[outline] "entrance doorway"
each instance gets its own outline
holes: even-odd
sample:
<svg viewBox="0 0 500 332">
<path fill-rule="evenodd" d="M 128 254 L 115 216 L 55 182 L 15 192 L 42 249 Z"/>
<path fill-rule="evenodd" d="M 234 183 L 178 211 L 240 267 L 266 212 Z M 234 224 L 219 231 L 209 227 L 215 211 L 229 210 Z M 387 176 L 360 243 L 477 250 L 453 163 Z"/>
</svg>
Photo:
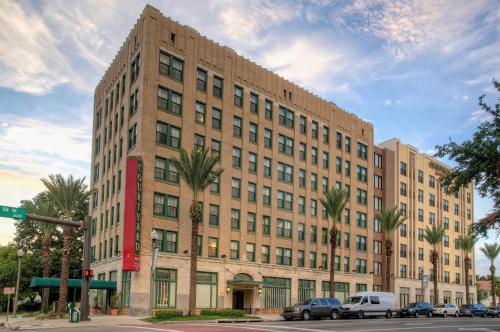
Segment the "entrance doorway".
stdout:
<svg viewBox="0 0 500 332">
<path fill-rule="evenodd" d="M 244 299 L 245 301 L 244 291 L 242 290 L 233 290 L 232 308 L 235 309 L 244 310 Z"/>
</svg>

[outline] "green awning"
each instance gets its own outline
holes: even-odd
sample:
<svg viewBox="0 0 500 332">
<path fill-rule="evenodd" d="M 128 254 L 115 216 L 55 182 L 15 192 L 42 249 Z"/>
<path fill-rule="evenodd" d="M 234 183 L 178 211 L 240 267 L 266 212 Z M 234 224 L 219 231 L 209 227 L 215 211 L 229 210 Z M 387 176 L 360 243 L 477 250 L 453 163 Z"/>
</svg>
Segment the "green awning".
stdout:
<svg viewBox="0 0 500 332">
<path fill-rule="evenodd" d="M 31 281 L 30 288 L 60 288 L 60 278 L 45 278 L 33 277 Z M 116 281 L 92 280 L 90 282 L 90 289 L 110 289 L 114 290 L 117 289 L 117 285 Z M 81 288 L 82 280 L 80 279 L 68 279 L 68 288 Z"/>
<path fill-rule="evenodd" d="M 263 281 L 245 280 L 230 280 L 226 282 L 229 285 L 236 285 L 247 286 L 251 286 L 262 285 L 263 283 Z"/>
</svg>

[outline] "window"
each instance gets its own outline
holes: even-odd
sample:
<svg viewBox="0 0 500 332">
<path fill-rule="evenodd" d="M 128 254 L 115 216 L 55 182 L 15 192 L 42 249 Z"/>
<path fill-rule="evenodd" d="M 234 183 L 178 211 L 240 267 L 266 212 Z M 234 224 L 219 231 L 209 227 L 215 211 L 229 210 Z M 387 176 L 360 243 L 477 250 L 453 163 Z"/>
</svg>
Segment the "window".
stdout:
<svg viewBox="0 0 500 332">
<path fill-rule="evenodd" d="M 350 177 L 351 173 L 351 164 L 349 160 L 345 160 L 345 173 L 346 177 Z"/>
<path fill-rule="evenodd" d="M 210 237 L 208 239 L 208 257 L 218 257 L 218 238 Z"/>
<path fill-rule="evenodd" d="M 301 115 L 300 118 L 300 133 L 304 135 L 307 133 L 307 118 L 305 116 Z"/>
<path fill-rule="evenodd" d="M 350 210 L 349 208 L 345 208 L 344 210 L 344 214 L 345 224 L 350 224 Z"/>
<path fill-rule="evenodd" d="M 374 188 L 377 189 L 382 190 L 382 177 L 378 175 L 374 174 Z"/>
<path fill-rule="evenodd" d="M 264 275 L 263 280 L 263 292 L 262 296 L 264 308 L 282 308 L 291 304 L 291 279 L 285 278 L 265 277 Z"/>
<path fill-rule="evenodd" d="M 432 188 L 436 187 L 435 186 L 435 177 L 431 175 L 429 175 L 429 186 Z"/>
<path fill-rule="evenodd" d="M 177 219 L 178 217 L 179 198 L 178 197 L 160 193 L 154 193 L 154 215 Z"/>
<path fill-rule="evenodd" d="M 329 156 L 328 152 L 323 151 L 323 167 L 324 169 L 328 169 L 329 167 Z"/>
<path fill-rule="evenodd" d="M 449 229 L 449 219 L 447 217 L 443 217 L 443 228 L 445 229 Z"/>
<path fill-rule="evenodd" d="M 429 212 L 429 224 L 434 225 L 435 225 L 435 220 L 436 222 L 435 216 L 436 215 L 432 212 Z"/>
<path fill-rule="evenodd" d="M 317 174 L 315 173 L 311 173 L 311 190 L 313 191 L 317 191 Z"/>
<path fill-rule="evenodd" d="M 183 61 L 171 55 L 164 52 L 160 51 L 160 60 L 159 69 L 160 73 L 168 76 L 176 80 L 181 81 L 183 80 Z M 205 74 L 206 76 L 206 71 Z"/>
<path fill-rule="evenodd" d="M 424 213 L 423 209 L 418 209 L 418 220 L 419 222 L 423 222 L 424 218 Z"/>
<path fill-rule="evenodd" d="M 382 205 L 382 198 L 375 196 L 374 197 L 374 209 L 378 211 L 381 211 L 383 206 Z"/>
<path fill-rule="evenodd" d="M 249 262 L 255 262 L 255 243 L 247 243 L 246 248 L 246 260 Z"/>
<path fill-rule="evenodd" d="M 154 275 L 154 279 L 155 295 L 154 302 L 155 308 L 175 308 L 176 304 L 177 282 L 177 270 L 173 269 L 164 269 L 156 268 Z M 129 303 L 130 301 L 130 289 L 131 275 L 128 271 L 127 280 L 127 286 L 128 290 L 126 299 L 123 298 L 123 291 L 122 294 L 122 301 Z M 124 287 L 122 281 L 122 289 Z"/>
<path fill-rule="evenodd" d="M 292 210 L 293 194 L 279 190 L 278 191 L 278 196 L 277 200 L 278 204 L 278 208 L 280 208 L 288 210 Z"/>
<path fill-rule="evenodd" d="M 365 160 L 367 160 L 367 145 L 366 145 L 362 143 L 358 142 L 357 149 L 357 154 L 358 158 Z"/>
<path fill-rule="evenodd" d="M 366 191 L 361 189 L 357 189 L 357 202 L 358 204 L 367 205 L 367 193 Z"/>
<path fill-rule="evenodd" d="M 363 228 L 367 228 L 367 215 L 365 213 L 361 212 L 357 212 L 357 226 Z"/>
<path fill-rule="evenodd" d="M 431 206 L 435 206 L 435 195 L 433 194 L 429 194 L 429 205 Z"/>
<path fill-rule="evenodd" d="M 313 120 L 312 123 L 311 131 L 312 133 L 312 137 L 313 139 L 317 139 L 318 137 L 318 122 Z"/>
<path fill-rule="evenodd" d="M 294 139 L 284 135 L 279 134 L 279 152 L 281 152 L 293 156 L 294 144 Z"/>
<path fill-rule="evenodd" d="M 233 119 L 233 136 L 239 138 L 243 137 L 242 136 L 242 119 L 236 116 L 234 116 Z"/>
<path fill-rule="evenodd" d="M 400 195 L 405 196 L 407 196 L 407 187 L 406 183 L 402 182 L 400 182 Z"/>
<path fill-rule="evenodd" d="M 159 244 L 159 250 L 163 252 L 176 253 L 177 253 L 178 243 L 178 236 L 177 232 L 164 230 L 157 230 L 160 234 L 161 241 L 160 239 Z"/>
<path fill-rule="evenodd" d="M 220 179 L 219 177 L 215 177 L 213 182 L 210 185 L 210 192 L 214 194 L 218 194 L 220 190 L 220 186 L 219 181 L 220 183 Z"/>
<path fill-rule="evenodd" d="M 316 217 L 317 215 L 317 200 L 315 199 L 311 199 L 311 215 L 312 217 Z"/>
<path fill-rule="evenodd" d="M 418 202 L 419 202 L 423 203 L 424 199 L 424 195 L 423 190 L 418 189 Z"/>
<path fill-rule="evenodd" d="M 129 116 L 131 116 L 138 111 L 138 102 L 139 90 L 137 89 L 131 94 L 130 99 L 129 112 Z M 110 135 L 112 130 L 112 129 L 110 126 Z"/>
<path fill-rule="evenodd" d="M 470 193 L 466 193 L 466 201 L 469 205 L 471 202 L 471 194 Z"/>
<path fill-rule="evenodd" d="M 418 248 L 418 260 L 423 261 L 424 259 L 424 249 L 422 248 Z"/>
<path fill-rule="evenodd" d="M 305 214 L 305 197 L 303 196 L 299 196 L 298 199 L 298 209 L 300 214 Z"/>
<path fill-rule="evenodd" d="M 300 267 L 304 267 L 305 265 L 305 258 L 304 251 L 302 250 L 298 250 L 297 255 L 297 266 Z"/>
<path fill-rule="evenodd" d="M 418 177 L 417 175 L 418 181 L 419 183 L 423 183 L 424 179 L 424 174 L 422 170 L 418 170 Z"/>
<path fill-rule="evenodd" d="M 450 281 L 450 276 L 448 271 L 444 271 L 444 281 L 445 283 L 449 283 Z M 445 303 L 449 303 L 450 301 L 450 297 L 447 297 L 447 300 L 445 297 Z"/>
<path fill-rule="evenodd" d="M 210 204 L 209 207 L 209 225 L 212 226 L 218 226 L 219 224 L 219 207 L 218 205 Z"/>
<path fill-rule="evenodd" d="M 290 128 L 294 128 L 294 112 L 280 105 L 279 110 L 279 124 Z"/>
<path fill-rule="evenodd" d="M 287 182 L 289 183 L 293 183 L 293 166 L 286 164 L 282 163 L 278 163 L 278 179 L 281 181 Z"/>
<path fill-rule="evenodd" d="M 365 236 L 357 235 L 356 238 L 356 249 L 362 251 L 366 251 L 367 247 L 366 237 Z"/>
<path fill-rule="evenodd" d="M 241 149 L 237 147 L 233 147 L 232 152 L 232 166 L 236 168 L 241 168 Z"/>
<path fill-rule="evenodd" d="M 449 265 L 449 254 L 447 253 L 443 253 L 443 264 L 445 265 Z"/>
<path fill-rule="evenodd" d="M 329 127 L 325 126 L 323 126 L 323 143 L 325 144 L 329 144 Z"/>
<path fill-rule="evenodd" d="M 155 179 L 156 179 L 173 183 L 179 183 L 179 175 L 178 171 L 173 163 L 168 159 L 163 158 L 159 157 L 156 157 L 155 162 Z"/>
<path fill-rule="evenodd" d="M 455 221 L 454 224 L 454 228 L 455 232 L 460 232 L 460 225 L 459 221 Z"/>
<path fill-rule="evenodd" d="M 338 132 L 336 134 L 336 146 L 338 149 L 342 149 L 342 133 Z"/>
<path fill-rule="evenodd" d="M 217 301 L 218 277 L 217 273 L 207 272 L 197 272 L 196 298 L 196 308 L 217 308 Z"/>
<path fill-rule="evenodd" d="M 131 75 L 130 84 L 131 84 L 138 78 L 140 66 L 140 54 L 137 54 L 131 64 Z"/>
<path fill-rule="evenodd" d="M 403 278 L 407 278 L 407 265 L 403 264 L 401 264 L 400 267 L 400 277 Z"/>
<path fill-rule="evenodd" d="M 230 259 L 233 260 L 238 260 L 240 256 L 239 251 L 239 241 L 235 241 L 233 239 L 230 243 Z"/>
<path fill-rule="evenodd" d="M 317 266 L 317 253 L 315 252 L 310 252 L 310 268 L 316 268 Z"/>
<path fill-rule="evenodd" d="M 248 183 L 248 201 L 251 202 L 256 202 L 256 194 L 257 196 L 256 189 L 257 185 L 255 183 L 249 182 Z"/>
<path fill-rule="evenodd" d="M 357 168 L 357 179 L 362 182 L 366 183 L 367 181 L 367 169 L 364 167 L 358 165 Z"/>
<path fill-rule="evenodd" d="M 195 134 L 194 141 L 194 147 L 197 151 L 201 151 L 204 149 L 205 145 L 205 137 L 201 135 Z"/>
<path fill-rule="evenodd" d="M 367 262 L 365 259 L 361 259 L 357 258 L 356 261 L 356 273 L 365 274 L 366 274 L 366 270 Z M 357 285 L 358 287 L 358 284 Z"/>
<path fill-rule="evenodd" d="M 317 226 L 313 225 L 311 225 L 310 228 L 310 243 L 316 243 L 317 241 Z"/>
<path fill-rule="evenodd" d="M 129 150 L 136 146 L 137 138 L 137 124 L 135 123 L 130 129 L 129 127 L 128 138 L 128 148 Z M 105 161 L 103 164 L 103 171 L 105 166 Z M 105 156 L 104 158 L 106 158 Z"/>
<path fill-rule="evenodd" d="M 381 222 L 379 218 L 377 217 L 375 217 L 374 220 L 374 232 L 379 233 L 383 232 L 382 231 L 381 226 Z"/>
<path fill-rule="evenodd" d="M 237 178 L 232 178 L 232 198 L 234 198 L 239 199 L 241 194 L 241 180 Z"/>
<path fill-rule="evenodd" d="M 305 161 L 307 157 L 306 158 L 307 149 L 306 144 L 302 142 L 300 142 L 299 147 L 299 158 L 301 161 Z"/>
<path fill-rule="evenodd" d="M 262 231 L 263 235 L 270 235 L 271 233 L 271 220 L 269 216 L 263 216 L 262 223 Z"/>
<path fill-rule="evenodd" d="M 218 98 L 222 98 L 223 90 L 223 79 L 217 76 L 214 76 L 213 79 L 213 96 Z"/>
<path fill-rule="evenodd" d="M 449 247 L 449 237 L 448 235 L 444 235 L 443 240 L 443 246 L 445 247 Z"/>
<path fill-rule="evenodd" d="M 443 205 L 442 207 L 444 211 L 449 211 L 449 204 L 448 200 L 444 199 L 443 200 Z"/>
<path fill-rule="evenodd" d="M 263 245 L 261 250 L 261 259 L 262 263 L 270 263 L 270 247 L 267 245 Z"/>
<path fill-rule="evenodd" d="M 407 164 L 403 162 L 400 162 L 400 173 L 401 175 L 406 176 L 407 174 Z"/>
<path fill-rule="evenodd" d="M 270 101 L 266 99 L 265 102 L 265 118 L 269 120 L 272 120 L 273 110 L 273 103 Z"/>
<path fill-rule="evenodd" d="M 268 148 L 272 148 L 272 130 L 267 128 L 265 128 L 264 131 L 264 147 Z"/>
<path fill-rule="evenodd" d="M 405 244 L 400 244 L 400 257 L 406 258 L 407 256 L 407 245 Z"/>
<path fill-rule="evenodd" d="M 382 157 L 383 159 L 382 155 L 378 154 L 379 153 L 374 153 L 374 166 L 380 168 L 382 168 Z"/>
<path fill-rule="evenodd" d="M 270 158 L 264 157 L 263 168 L 264 166 L 264 176 L 267 177 L 271 177 L 271 173 L 272 161 Z"/>
<path fill-rule="evenodd" d="M 248 167 L 249 172 L 256 173 L 257 171 L 257 156 L 255 153 L 249 152 Z"/>
<path fill-rule="evenodd" d="M 327 182 L 329 182 L 328 177 L 323 177 L 322 180 L 322 188 L 323 192 L 327 192 L 328 190 L 329 183 Z"/>
<path fill-rule="evenodd" d="M 352 152 L 351 151 L 351 138 L 347 136 L 345 138 L 345 151 L 348 153 Z"/>
<path fill-rule="evenodd" d="M 200 124 L 205 124 L 205 104 L 201 102 L 197 101 L 195 105 L 195 121 Z"/>
<path fill-rule="evenodd" d="M 197 72 L 196 79 L 197 77 L 196 85 L 197 89 L 201 91 L 206 91 L 207 89 L 207 71 L 204 70 L 200 68 L 197 68 Z"/>
<path fill-rule="evenodd" d="M 455 267 L 460 267 L 460 256 L 455 256 Z"/>
<path fill-rule="evenodd" d="M 180 147 L 181 129 L 162 122 L 157 122 L 156 129 L 156 143 L 168 146 L 176 149 Z"/>
<path fill-rule="evenodd" d="M 258 128 L 257 124 L 253 123 L 250 123 L 249 126 L 249 141 L 252 143 L 257 143 L 258 137 Z"/>
<path fill-rule="evenodd" d="M 424 229 L 420 228 L 418 228 L 418 239 L 419 241 L 423 241 L 424 239 Z"/>
<path fill-rule="evenodd" d="M 304 188 L 305 188 L 306 184 L 306 173 L 304 169 L 299 169 L 299 187 Z"/>
<path fill-rule="evenodd" d="M 303 223 L 299 223 L 298 226 L 298 240 L 301 241 L 305 241 L 305 224 Z"/>
<path fill-rule="evenodd" d="M 292 238 L 292 222 L 288 220 L 280 219 L 278 219 L 277 222 L 277 236 L 279 237 Z"/>
<path fill-rule="evenodd" d="M 374 245 L 374 249 L 373 249 L 375 254 L 382 254 L 382 241 L 374 240 L 373 245 Z"/>
<path fill-rule="evenodd" d="M 402 216 L 407 216 L 407 204 L 405 203 L 400 203 L 400 212 Z"/>
<path fill-rule="evenodd" d="M 291 264 L 292 254 L 292 250 L 289 248 L 276 247 L 276 264 L 281 265 L 285 265 L 290 266 Z"/>
<path fill-rule="evenodd" d="M 250 111 L 253 113 L 258 113 L 259 101 L 259 97 L 257 94 L 251 93 L 250 94 Z"/>
<path fill-rule="evenodd" d="M 234 87 L 234 105 L 239 107 L 243 107 L 243 88 L 236 85 Z"/>
<path fill-rule="evenodd" d="M 458 204 L 454 204 L 454 213 L 455 215 L 459 215 L 459 209 L 460 211 L 459 206 Z"/>
</svg>

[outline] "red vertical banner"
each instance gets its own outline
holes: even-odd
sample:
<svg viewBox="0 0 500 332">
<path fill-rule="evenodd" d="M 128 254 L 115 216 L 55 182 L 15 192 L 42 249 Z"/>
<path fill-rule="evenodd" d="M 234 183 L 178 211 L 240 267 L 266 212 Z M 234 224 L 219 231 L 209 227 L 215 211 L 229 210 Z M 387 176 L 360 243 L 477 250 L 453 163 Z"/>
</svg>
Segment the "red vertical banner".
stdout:
<svg viewBox="0 0 500 332">
<path fill-rule="evenodd" d="M 140 157 L 128 157 L 125 184 L 125 196 L 124 219 L 123 248 L 123 271 L 140 271 L 140 242 L 141 220 L 142 190 L 142 181 L 143 165 Z"/>
</svg>

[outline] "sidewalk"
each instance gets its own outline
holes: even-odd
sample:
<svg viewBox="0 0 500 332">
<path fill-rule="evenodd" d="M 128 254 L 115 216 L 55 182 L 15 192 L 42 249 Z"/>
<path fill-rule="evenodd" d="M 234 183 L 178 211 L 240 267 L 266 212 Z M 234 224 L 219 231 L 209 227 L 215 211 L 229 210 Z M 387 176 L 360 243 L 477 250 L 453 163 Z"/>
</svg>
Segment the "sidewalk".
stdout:
<svg viewBox="0 0 500 332">
<path fill-rule="evenodd" d="M 139 320 L 143 317 L 120 316 L 100 315 L 90 315 L 91 321 L 82 321 L 78 323 L 69 323 L 67 318 L 63 319 L 56 319 L 38 320 L 33 317 L 19 317 L 15 318 L 9 317 L 9 322 L 5 324 L 5 320 L 2 321 L 9 330 L 27 330 L 61 328 L 70 329 L 68 328 L 84 327 L 107 326 L 130 325 L 148 325 L 149 323 Z"/>
</svg>

